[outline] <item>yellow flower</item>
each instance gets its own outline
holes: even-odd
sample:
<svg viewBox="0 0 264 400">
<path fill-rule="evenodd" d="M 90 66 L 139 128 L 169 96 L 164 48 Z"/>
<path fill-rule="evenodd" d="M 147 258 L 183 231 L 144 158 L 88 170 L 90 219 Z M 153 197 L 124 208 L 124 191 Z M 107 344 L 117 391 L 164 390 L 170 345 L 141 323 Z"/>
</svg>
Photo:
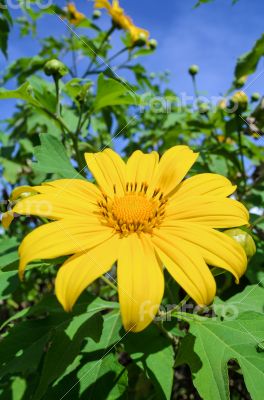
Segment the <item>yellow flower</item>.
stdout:
<svg viewBox="0 0 264 400">
<path fill-rule="evenodd" d="M 133 43 L 137 42 L 139 40 L 143 39 L 147 41 L 149 37 L 149 32 L 139 27 L 135 26 L 131 18 L 125 14 L 124 10 L 120 6 L 118 0 L 112 0 L 112 4 L 107 0 L 96 0 L 94 4 L 95 8 L 104 8 L 107 10 L 113 21 L 117 26 L 129 32 Z"/>
<path fill-rule="evenodd" d="M 216 174 L 206 173 L 182 180 L 198 157 L 188 146 L 175 146 L 168 150 L 160 159 L 156 151 L 146 155 L 140 151 L 135 151 L 126 163 L 111 148 L 98 153 L 86 153 L 86 160 L 89 168 L 98 184 L 76 179 L 63 179 L 50 182 L 33 188 L 40 194 L 19 201 L 13 211 L 19 214 L 31 214 L 48 218 L 54 221 L 37 228 L 26 236 L 19 249 L 20 257 L 19 273 L 21 278 L 27 264 L 36 259 L 50 259 L 65 255 L 72 255 L 60 268 L 56 278 L 55 289 L 58 298 L 65 310 L 70 311 L 83 290 L 95 280 L 110 270 L 113 264 L 117 261 L 117 277 L 120 305 L 123 324 L 126 330 L 141 331 L 152 321 L 159 308 L 164 292 L 164 278 L 163 271 L 165 267 L 171 275 L 200 306 L 213 302 L 216 290 L 216 284 L 208 265 L 222 268 L 232 273 L 235 277 L 237 282 L 246 269 L 247 258 L 243 249 L 235 240 L 216 229 L 240 226 L 248 224 L 248 212 L 242 204 L 235 200 L 228 198 L 236 189 L 227 178 Z"/>
<path fill-rule="evenodd" d="M 85 19 L 85 15 L 77 10 L 74 3 L 68 3 L 66 8 L 68 15 L 67 19 L 68 19 L 71 24 L 76 25 L 77 25 Z"/>
</svg>

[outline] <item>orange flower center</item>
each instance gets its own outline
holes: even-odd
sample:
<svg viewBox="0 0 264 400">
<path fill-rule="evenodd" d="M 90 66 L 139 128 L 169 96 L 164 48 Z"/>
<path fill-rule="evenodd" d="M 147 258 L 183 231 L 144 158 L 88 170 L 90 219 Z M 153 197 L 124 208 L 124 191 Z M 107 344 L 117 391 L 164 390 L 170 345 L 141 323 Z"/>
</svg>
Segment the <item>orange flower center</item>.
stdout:
<svg viewBox="0 0 264 400">
<path fill-rule="evenodd" d="M 109 199 L 108 196 L 104 195 L 104 201 L 99 201 L 98 204 L 100 208 L 100 214 L 103 218 L 103 222 L 115 229 L 114 230 L 122 235 L 126 235 L 133 232 L 141 233 L 139 232 L 151 233 L 154 227 L 159 226 L 165 215 L 165 208 L 167 201 L 159 190 L 155 190 L 152 196 L 147 196 L 147 190 L 148 188 L 146 184 L 142 184 L 140 190 L 136 189 L 140 186 L 136 184 L 127 184 L 127 189 L 124 196 L 115 196 L 114 199 Z"/>
</svg>

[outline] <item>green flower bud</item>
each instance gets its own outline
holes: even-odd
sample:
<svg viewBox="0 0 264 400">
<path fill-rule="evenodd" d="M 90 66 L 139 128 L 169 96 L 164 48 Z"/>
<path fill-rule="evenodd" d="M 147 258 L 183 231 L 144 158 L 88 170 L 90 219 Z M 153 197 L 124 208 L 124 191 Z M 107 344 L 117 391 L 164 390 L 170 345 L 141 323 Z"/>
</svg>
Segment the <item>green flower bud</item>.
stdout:
<svg viewBox="0 0 264 400">
<path fill-rule="evenodd" d="M 190 66 L 188 72 L 189 70 L 189 74 L 192 76 L 196 76 L 194 75 L 198 74 L 199 70 L 199 66 L 194 64 Z"/>
<path fill-rule="evenodd" d="M 210 109 L 209 104 L 205 103 L 201 103 L 199 106 L 199 113 L 202 114 L 206 114 L 208 113 Z"/>
<path fill-rule="evenodd" d="M 260 93 L 256 92 L 252 94 L 251 97 L 251 101 L 254 102 L 259 101 L 261 97 Z"/>
<path fill-rule="evenodd" d="M 47 61 L 44 66 L 44 71 L 47 76 L 51 76 L 55 77 L 59 79 L 61 78 L 68 73 L 68 70 L 66 66 L 60 61 L 56 59 L 52 59 L 52 60 Z"/>
<path fill-rule="evenodd" d="M 138 36 L 138 37 L 134 43 L 134 46 L 142 47 L 146 45 L 147 43 L 148 38 L 147 37 L 145 33 L 144 32 L 140 32 Z"/>
<path fill-rule="evenodd" d="M 248 106 L 248 98 L 246 94 L 242 91 L 238 91 L 236 92 L 235 92 L 230 101 L 230 104 L 232 108 L 236 108 L 236 111 L 241 112 L 246 110 Z"/>
<path fill-rule="evenodd" d="M 246 254 L 249 259 L 256 253 L 256 246 L 254 241 L 250 234 L 243 230 L 238 228 L 233 228 L 235 229 L 229 229 L 224 231 L 224 233 L 231 237 L 238 243 L 242 246 L 245 251 Z"/>
<path fill-rule="evenodd" d="M 100 18 L 102 14 L 100 10 L 94 10 L 93 13 L 92 18 L 95 19 L 99 19 Z"/>
<path fill-rule="evenodd" d="M 244 86 L 248 78 L 248 75 L 247 77 L 246 75 L 241 77 L 235 81 L 235 86 L 236 88 L 240 88 Z"/>
<path fill-rule="evenodd" d="M 153 39 L 150 39 L 149 42 L 149 47 L 154 50 L 157 48 L 158 44 L 157 40 Z"/>
</svg>

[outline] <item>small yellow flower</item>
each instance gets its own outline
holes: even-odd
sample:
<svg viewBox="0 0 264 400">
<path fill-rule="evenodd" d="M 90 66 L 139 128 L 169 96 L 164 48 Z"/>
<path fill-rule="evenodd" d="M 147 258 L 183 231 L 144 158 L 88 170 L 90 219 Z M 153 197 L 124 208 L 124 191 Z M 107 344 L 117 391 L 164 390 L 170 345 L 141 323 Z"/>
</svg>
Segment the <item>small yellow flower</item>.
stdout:
<svg viewBox="0 0 264 400">
<path fill-rule="evenodd" d="M 247 258 L 244 250 L 235 240 L 216 229 L 236 227 L 248 224 L 249 215 L 244 206 L 238 201 L 228 198 L 236 189 L 227 178 L 216 174 L 206 173 L 183 179 L 198 157 L 188 146 L 176 146 L 167 150 L 160 160 L 157 152 L 146 154 L 136 150 L 126 163 L 111 148 L 99 153 L 86 153 L 86 160 L 89 168 L 98 184 L 76 179 L 64 179 L 52 181 L 33 188 L 38 194 L 19 201 L 13 211 L 19 214 L 29 214 L 45 217 L 54 221 L 37 228 L 26 236 L 19 248 L 20 260 L 19 272 L 21 278 L 27 264 L 36 259 L 50 259 L 65 255 L 71 255 L 58 271 L 55 285 L 56 295 L 66 311 L 70 311 L 83 290 L 95 280 L 110 270 L 113 264 L 117 261 L 117 277 L 120 305 L 123 324 L 126 330 L 141 331 L 152 321 L 159 308 L 164 292 L 164 267 L 171 275 L 200 306 L 213 302 L 216 290 L 215 280 L 208 265 L 222 268 L 232 273 L 235 277 L 237 282 L 246 269 Z"/>
<path fill-rule="evenodd" d="M 124 10 L 120 6 L 118 0 L 112 0 L 112 4 L 107 0 L 96 0 L 94 4 L 95 8 L 104 8 L 107 10 L 113 21 L 118 27 L 125 30 L 129 32 L 131 36 L 132 42 L 135 43 L 139 40 L 143 39 L 147 42 L 150 33 L 146 30 L 135 26 L 131 18 L 125 14 Z"/>
<path fill-rule="evenodd" d="M 74 25 L 78 25 L 80 23 L 85 19 L 85 15 L 77 10 L 75 4 L 73 3 L 68 3 L 66 7 L 67 12 L 68 14 L 67 18 L 70 23 Z"/>
</svg>

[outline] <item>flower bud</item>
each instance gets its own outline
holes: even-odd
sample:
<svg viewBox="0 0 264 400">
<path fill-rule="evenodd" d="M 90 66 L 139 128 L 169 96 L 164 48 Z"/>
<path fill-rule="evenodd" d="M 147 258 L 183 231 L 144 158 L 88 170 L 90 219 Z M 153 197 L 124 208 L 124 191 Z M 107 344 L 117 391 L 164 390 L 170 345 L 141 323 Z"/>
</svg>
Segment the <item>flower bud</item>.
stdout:
<svg viewBox="0 0 264 400">
<path fill-rule="evenodd" d="M 55 77 L 59 79 L 61 78 L 68 73 L 68 69 L 67 68 L 62 62 L 56 59 L 52 59 L 48 61 L 47 61 L 44 66 L 44 71 L 47 76 L 51 76 Z"/>
<path fill-rule="evenodd" d="M 190 66 L 188 72 L 189 70 L 189 74 L 192 76 L 196 76 L 194 75 L 198 74 L 199 70 L 199 66 L 194 64 Z"/>
<path fill-rule="evenodd" d="M 248 98 L 246 94 L 242 91 L 238 91 L 236 92 L 235 92 L 230 101 L 232 107 L 235 107 L 236 105 L 236 111 L 240 111 L 238 112 L 244 111 L 247 109 L 248 103 Z"/>
<path fill-rule="evenodd" d="M 219 101 L 218 105 L 217 105 L 220 110 L 226 110 L 227 108 L 227 100 L 225 99 L 223 99 Z"/>
<path fill-rule="evenodd" d="M 259 101 L 261 96 L 260 93 L 256 92 L 252 94 L 251 97 L 251 101 L 254 102 Z"/>
<path fill-rule="evenodd" d="M 150 39 L 149 42 L 149 47 L 153 50 L 155 50 L 157 48 L 158 44 L 157 40 L 153 39 Z"/>
<path fill-rule="evenodd" d="M 206 114 L 208 113 L 210 109 L 209 104 L 205 103 L 201 103 L 199 106 L 199 113 L 202 114 Z"/>
<path fill-rule="evenodd" d="M 137 38 L 134 43 L 135 46 L 141 47 L 146 45 L 147 44 L 147 40 L 148 40 L 147 36 L 144 32 L 140 32 Z"/>
<path fill-rule="evenodd" d="M 238 243 L 242 246 L 245 251 L 246 254 L 249 259 L 256 253 L 256 246 L 252 236 L 245 231 L 244 230 L 237 228 L 233 228 L 235 229 L 229 229 L 224 231 L 224 233 L 231 237 Z"/>
<path fill-rule="evenodd" d="M 248 78 L 248 75 L 247 77 L 246 75 L 241 77 L 235 81 L 235 86 L 236 88 L 240 88 L 244 86 Z"/>
<path fill-rule="evenodd" d="M 92 16 L 93 19 L 99 19 L 100 18 L 102 14 L 100 10 L 94 10 Z"/>
</svg>

